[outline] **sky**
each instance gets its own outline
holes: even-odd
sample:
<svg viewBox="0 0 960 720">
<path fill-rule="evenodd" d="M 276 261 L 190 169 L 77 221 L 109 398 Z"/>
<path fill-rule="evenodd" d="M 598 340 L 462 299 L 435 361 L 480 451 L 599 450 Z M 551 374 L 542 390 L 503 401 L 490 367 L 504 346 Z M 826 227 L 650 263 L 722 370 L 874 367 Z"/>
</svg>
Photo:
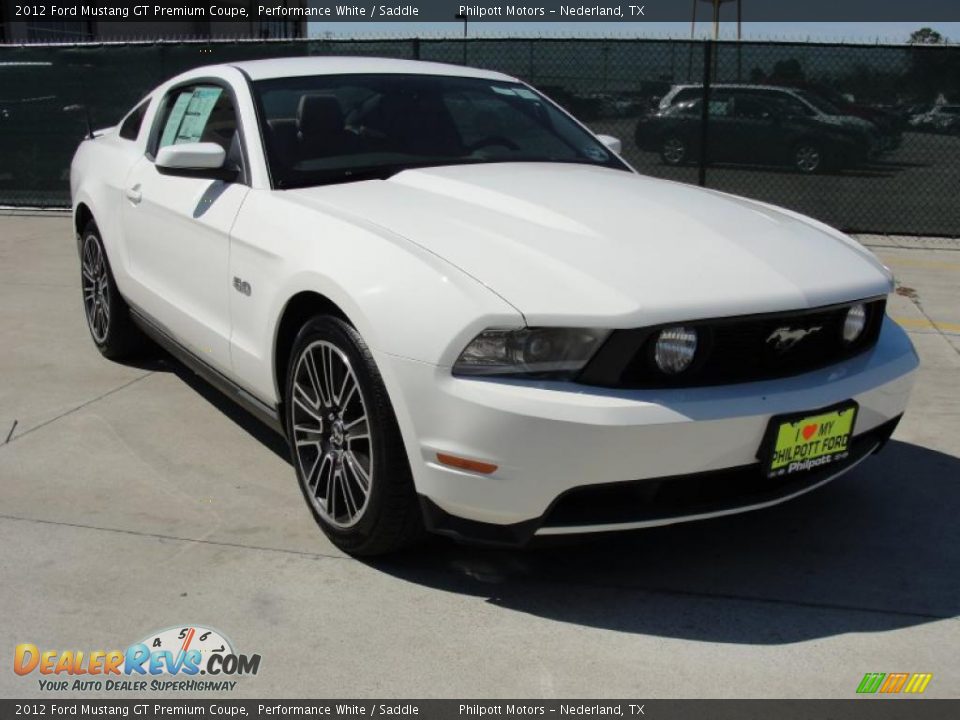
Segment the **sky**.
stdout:
<svg viewBox="0 0 960 720">
<path fill-rule="evenodd" d="M 753 40 L 799 40 L 861 42 L 906 42 L 911 32 L 928 25 L 954 42 L 960 42 L 960 22 L 926 23 L 922 22 L 804 23 L 777 23 L 743 22 L 743 38 Z M 690 24 L 681 22 L 645 23 L 567 22 L 563 23 L 535 22 L 476 22 L 468 24 L 468 33 L 470 37 L 536 36 L 565 37 L 657 37 L 690 38 Z M 456 21 L 451 23 L 405 22 L 364 22 L 308 23 L 310 37 L 322 37 L 328 34 L 333 37 L 462 37 L 463 23 Z M 697 37 L 706 37 L 712 34 L 712 23 L 698 21 L 695 32 Z M 735 39 L 736 23 L 721 23 L 721 37 Z"/>
</svg>

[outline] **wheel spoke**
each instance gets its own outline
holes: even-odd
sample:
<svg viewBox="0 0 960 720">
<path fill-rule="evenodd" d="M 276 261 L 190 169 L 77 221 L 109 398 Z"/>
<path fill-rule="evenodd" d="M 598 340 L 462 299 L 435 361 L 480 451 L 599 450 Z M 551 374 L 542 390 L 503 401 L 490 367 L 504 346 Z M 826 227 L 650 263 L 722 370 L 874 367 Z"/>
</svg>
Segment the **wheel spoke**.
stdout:
<svg viewBox="0 0 960 720">
<path fill-rule="evenodd" d="M 336 401 L 342 412 L 348 407 L 349 403 L 357 389 L 357 383 L 352 373 L 348 371 L 345 375 L 344 381 L 341 387 L 340 395 Z M 349 391 L 346 390 L 349 383 Z"/>
<path fill-rule="evenodd" d="M 358 460 L 353 452 L 348 450 L 344 454 L 346 465 L 350 468 L 357 480 L 359 485 L 363 489 L 365 494 L 369 491 L 370 483 L 369 474 L 361 466 Z"/>
<path fill-rule="evenodd" d="M 333 463 L 332 459 L 328 453 L 321 453 L 318 457 L 319 466 L 316 475 L 315 481 L 308 485 L 316 498 L 320 489 L 321 482 L 332 469 Z"/>
<path fill-rule="evenodd" d="M 295 406 L 300 408 L 306 413 L 322 428 L 323 426 L 323 418 L 318 412 L 313 400 L 309 396 L 299 383 L 294 382 L 293 395 L 293 401 Z"/>
<path fill-rule="evenodd" d="M 328 484 L 329 491 L 326 497 L 327 511 L 331 519 L 336 523 L 336 506 L 337 478 L 337 474 L 334 469 L 331 474 Z"/>
<path fill-rule="evenodd" d="M 352 489 L 350 487 L 350 483 L 345 473 L 341 470 L 339 474 L 341 487 L 342 487 L 345 504 L 348 513 L 350 517 L 355 516 L 358 512 L 358 506 L 354 497 Z"/>
<path fill-rule="evenodd" d="M 311 446 L 315 446 L 319 452 L 322 447 L 323 432 L 321 428 L 317 427 L 310 427 L 302 425 L 295 425 L 294 432 L 295 443 L 298 447 Z"/>
<path fill-rule="evenodd" d="M 309 488 L 313 488 L 314 485 L 313 478 L 324 456 L 322 453 L 318 453 L 309 470 L 305 474 L 305 480 Z"/>
<path fill-rule="evenodd" d="M 294 426 L 295 433 L 301 433 L 307 435 L 319 436 L 316 438 L 319 439 L 323 437 L 323 431 L 322 427 L 316 426 L 311 426 L 300 424 Z"/>
<path fill-rule="evenodd" d="M 332 405 L 336 400 L 333 394 L 334 383 L 333 380 L 333 370 L 332 363 L 333 351 L 325 345 L 321 347 L 321 360 L 322 382 L 324 386 L 326 396 L 328 400 L 328 404 Z"/>
<path fill-rule="evenodd" d="M 321 469 L 326 468 L 326 472 L 322 474 L 323 484 L 323 499 L 329 506 L 331 495 L 333 490 L 332 485 L 335 468 L 332 457 L 328 454 L 324 454 L 327 461 Z M 319 493 L 315 493 L 315 497 L 320 497 Z M 319 492 L 319 482 L 317 489 Z"/>
<path fill-rule="evenodd" d="M 314 407 L 319 408 L 323 403 L 323 399 L 312 352 L 306 352 L 303 357 L 303 364 L 308 378 L 314 394 Z"/>
<path fill-rule="evenodd" d="M 344 424 L 344 431 L 350 433 L 353 429 L 356 426 L 360 423 L 366 423 L 366 415 L 361 415 L 361 416 L 349 422 Z M 365 432 L 366 428 L 365 427 L 361 429 Z"/>
</svg>

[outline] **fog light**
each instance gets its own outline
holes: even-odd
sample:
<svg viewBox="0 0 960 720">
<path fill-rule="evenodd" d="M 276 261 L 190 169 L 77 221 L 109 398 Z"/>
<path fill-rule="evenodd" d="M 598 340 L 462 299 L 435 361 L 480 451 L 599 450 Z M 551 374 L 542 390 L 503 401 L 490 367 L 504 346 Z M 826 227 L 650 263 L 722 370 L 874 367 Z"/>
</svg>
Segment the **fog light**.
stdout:
<svg viewBox="0 0 960 720">
<path fill-rule="evenodd" d="M 866 309 L 864 304 L 858 303 L 850 308 L 847 313 L 845 318 L 843 330 L 843 339 L 845 343 L 851 344 L 857 340 L 862 334 L 866 325 Z"/>
<path fill-rule="evenodd" d="M 654 352 L 654 359 L 658 368 L 666 374 L 674 375 L 682 372 L 688 368 L 692 362 L 696 353 L 698 341 L 696 329 L 679 326 L 662 330 L 657 337 Z"/>
</svg>

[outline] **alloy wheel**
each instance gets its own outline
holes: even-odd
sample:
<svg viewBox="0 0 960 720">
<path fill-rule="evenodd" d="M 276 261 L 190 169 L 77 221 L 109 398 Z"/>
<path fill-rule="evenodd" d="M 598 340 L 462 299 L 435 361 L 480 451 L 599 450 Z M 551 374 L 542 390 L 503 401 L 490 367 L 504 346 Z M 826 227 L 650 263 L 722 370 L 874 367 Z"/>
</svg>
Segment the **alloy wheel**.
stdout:
<svg viewBox="0 0 960 720">
<path fill-rule="evenodd" d="M 87 235 L 84 241 L 82 251 L 82 286 L 86 318 L 93 338 L 99 344 L 105 342 L 109 330 L 111 313 L 108 273 L 101 245 L 94 235 Z"/>
<path fill-rule="evenodd" d="M 346 354 L 334 344 L 319 339 L 302 350 L 295 367 L 292 390 L 291 431 L 296 458 L 308 498 L 318 514 L 331 525 L 343 529 L 352 527 L 361 519 L 368 505 L 374 476 L 374 461 L 371 429 L 366 407 L 357 377 Z"/>
<path fill-rule="evenodd" d="M 663 157 L 669 164 L 680 164 L 684 158 L 686 149 L 684 143 L 679 138 L 670 138 L 664 142 L 662 150 Z"/>
<path fill-rule="evenodd" d="M 821 157 L 819 151 L 816 147 L 808 145 L 803 145 L 796 149 L 795 160 L 797 166 L 801 171 L 810 173 L 814 172 L 819 168 L 821 161 Z"/>
</svg>

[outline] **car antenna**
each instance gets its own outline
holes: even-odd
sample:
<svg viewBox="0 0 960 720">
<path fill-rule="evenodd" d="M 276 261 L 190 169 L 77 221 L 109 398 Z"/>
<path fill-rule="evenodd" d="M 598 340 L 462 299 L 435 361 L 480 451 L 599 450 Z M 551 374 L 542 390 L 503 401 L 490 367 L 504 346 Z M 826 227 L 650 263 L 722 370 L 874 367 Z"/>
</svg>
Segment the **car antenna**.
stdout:
<svg viewBox="0 0 960 720">
<path fill-rule="evenodd" d="M 91 139 L 94 137 L 89 109 L 87 105 L 83 104 L 74 104 L 63 107 L 63 112 L 83 112 L 86 126 L 86 132 L 85 139 Z"/>
</svg>

